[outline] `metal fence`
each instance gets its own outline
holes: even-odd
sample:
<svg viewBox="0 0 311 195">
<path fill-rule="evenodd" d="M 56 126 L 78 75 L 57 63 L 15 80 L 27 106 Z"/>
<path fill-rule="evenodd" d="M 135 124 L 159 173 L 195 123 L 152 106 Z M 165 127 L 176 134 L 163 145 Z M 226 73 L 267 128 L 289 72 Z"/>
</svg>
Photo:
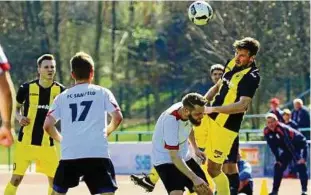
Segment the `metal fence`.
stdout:
<svg viewBox="0 0 311 195">
<path fill-rule="evenodd" d="M 143 141 L 143 136 L 151 136 L 153 135 L 153 131 L 115 131 L 117 132 L 113 132 L 111 136 L 114 136 L 114 141 L 118 142 L 120 140 L 120 136 L 125 135 L 135 135 L 137 136 L 137 140 L 135 141 Z M 250 138 L 251 136 L 262 137 L 263 135 L 263 129 L 242 129 L 239 131 L 239 135 L 242 136 L 244 135 L 246 137 L 246 141 L 251 141 Z M 301 131 L 308 131 L 311 129 L 309 128 L 302 128 L 298 130 Z"/>
</svg>

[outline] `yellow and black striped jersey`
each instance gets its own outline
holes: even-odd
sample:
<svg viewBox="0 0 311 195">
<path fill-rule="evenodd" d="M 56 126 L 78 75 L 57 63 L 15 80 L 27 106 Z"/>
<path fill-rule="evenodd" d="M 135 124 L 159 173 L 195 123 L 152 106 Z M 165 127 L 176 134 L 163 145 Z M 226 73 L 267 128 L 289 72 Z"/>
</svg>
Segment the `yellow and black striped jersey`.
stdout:
<svg viewBox="0 0 311 195">
<path fill-rule="evenodd" d="M 30 124 L 21 128 L 18 135 L 18 141 L 22 143 L 27 145 L 46 146 L 53 146 L 54 144 L 53 140 L 48 135 L 43 129 L 43 125 L 50 106 L 57 95 L 64 91 L 65 87 L 59 83 L 55 81 L 53 83 L 49 88 L 44 88 L 39 85 L 39 79 L 22 84 L 18 90 L 16 98 L 17 102 L 23 105 L 23 116 L 27 116 L 30 120 Z"/>
<path fill-rule="evenodd" d="M 221 81 L 221 85 L 219 90 L 212 103 L 212 106 L 221 106 L 228 105 L 233 103 L 238 102 L 241 96 L 245 96 L 253 98 L 257 88 L 259 87 L 260 78 L 259 71 L 254 62 L 250 66 L 246 67 L 239 67 L 235 66 L 235 60 L 233 59 L 226 65 L 224 74 Z M 230 130 L 237 132 L 239 131 L 244 114 L 245 113 L 230 114 L 216 113 L 212 113 L 208 115 L 220 125 Z"/>
</svg>

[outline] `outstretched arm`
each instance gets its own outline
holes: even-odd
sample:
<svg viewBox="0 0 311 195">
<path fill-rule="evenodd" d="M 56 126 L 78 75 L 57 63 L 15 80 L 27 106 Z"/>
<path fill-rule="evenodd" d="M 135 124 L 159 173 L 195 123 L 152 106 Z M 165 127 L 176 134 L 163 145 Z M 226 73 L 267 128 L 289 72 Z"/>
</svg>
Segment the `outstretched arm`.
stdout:
<svg viewBox="0 0 311 195">
<path fill-rule="evenodd" d="M 251 102 L 252 99 L 250 97 L 242 96 L 238 102 L 227 105 L 222 106 L 210 107 L 205 107 L 205 113 L 209 114 L 214 112 L 218 113 L 231 114 L 242 113 L 246 111 L 248 107 Z"/>
</svg>

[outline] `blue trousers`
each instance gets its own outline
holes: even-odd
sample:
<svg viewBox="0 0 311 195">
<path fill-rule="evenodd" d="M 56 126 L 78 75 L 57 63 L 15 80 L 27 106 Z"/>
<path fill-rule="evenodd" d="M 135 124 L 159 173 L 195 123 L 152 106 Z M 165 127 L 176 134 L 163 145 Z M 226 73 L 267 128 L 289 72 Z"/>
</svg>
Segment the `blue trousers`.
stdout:
<svg viewBox="0 0 311 195">
<path fill-rule="evenodd" d="M 278 192 L 282 179 L 284 171 L 285 171 L 289 163 L 289 162 L 293 160 L 293 156 L 291 154 L 287 153 L 283 153 L 280 158 L 280 161 L 281 165 L 280 165 L 276 163 L 274 166 L 274 171 L 273 192 Z M 295 163 L 296 170 L 298 171 L 302 189 L 302 191 L 307 191 L 308 177 L 307 169 L 307 165 L 305 164 L 299 164 Z"/>
</svg>

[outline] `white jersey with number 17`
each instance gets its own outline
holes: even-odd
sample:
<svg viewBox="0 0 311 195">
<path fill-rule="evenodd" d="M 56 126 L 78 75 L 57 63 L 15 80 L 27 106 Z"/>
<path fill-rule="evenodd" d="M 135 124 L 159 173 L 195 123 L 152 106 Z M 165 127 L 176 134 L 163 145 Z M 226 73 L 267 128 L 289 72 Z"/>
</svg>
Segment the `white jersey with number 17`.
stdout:
<svg viewBox="0 0 311 195">
<path fill-rule="evenodd" d="M 61 133 L 63 137 L 61 144 L 62 160 L 70 159 L 91 158 L 109 158 L 107 135 L 107 113 L 111 113 L 120 109 L 118 104 L 114 96 L 110 90 L 93 84 L 83 83 L 85 84 L 79 84 L 66 90 L 56 97 L 49 111 L 48 115 L 52 116 L 57 120 L 61 120 Z"/>
</svg>

